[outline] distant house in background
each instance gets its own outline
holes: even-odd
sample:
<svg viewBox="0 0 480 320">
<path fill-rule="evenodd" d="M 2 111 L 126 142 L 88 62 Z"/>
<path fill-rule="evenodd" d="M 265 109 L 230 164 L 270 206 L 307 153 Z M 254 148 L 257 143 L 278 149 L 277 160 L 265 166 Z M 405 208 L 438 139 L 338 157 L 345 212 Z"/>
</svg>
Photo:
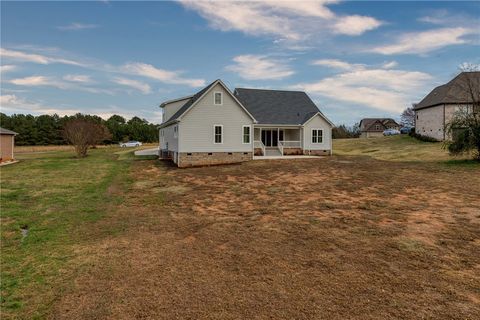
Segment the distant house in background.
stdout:
<svg viewBox="0 0 480 320">
<path fill-rule="evenodd" d="M 434 138 L 438 140 L 446 140 L 446 135 L 445 128 L 456 112 L 464 110 L 464 111 L 473 112 L 473 105 L 472 96 L 470 92 L 470 85 L 475 90 L 478 96 L 480 85 L 480 72 L 462 72 L 451 81 L 434 89 L 419 103 L 415 105 L 415 127 L 416 133 Z"/>
<path fill-rule="evenodd" d="M 367 138 L 378 137 L 383 136 L 383 131 L 389 129 L 393 129 L 400 130 L 400 125 L 396 121 L 390 118 L 365 118 L 360 121 L 360 129 L 361 133 L 360 138 Z"/>
<path fill-rule="evenodd" d="M 14 158 L 14 138 L 17 133 L 8 129 L 0 128 L 0 162 L 4 162 L 13 160 Z"/>
</svg>

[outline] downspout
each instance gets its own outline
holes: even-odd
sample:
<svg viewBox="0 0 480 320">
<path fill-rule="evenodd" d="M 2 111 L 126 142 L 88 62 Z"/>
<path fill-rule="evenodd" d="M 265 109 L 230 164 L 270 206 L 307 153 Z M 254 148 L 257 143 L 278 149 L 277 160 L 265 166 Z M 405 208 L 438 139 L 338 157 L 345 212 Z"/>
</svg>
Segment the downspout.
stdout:
<svg viewBox="0 0 480 320">
<path fill-rule="evenodd" d="M 180 124 L 178 121 L 176 125 L 177 127 L 177 166 L 180 166 Z"/>
<path fill-rule="evenodd" d="M 333 156 L 333 138 L 332 129 L 334 128 L 331 128 L 330 133 L 330 156 Z"/>
<path fill-rule="evenodd" d="M 446 119 L 445 110 L 445 104 L 443 104 L 443 139 L 445 142 L 446 136 L 446 132 L 445 134 L 446 126 L 446 122 L 445 124 Z"/>
</svg>

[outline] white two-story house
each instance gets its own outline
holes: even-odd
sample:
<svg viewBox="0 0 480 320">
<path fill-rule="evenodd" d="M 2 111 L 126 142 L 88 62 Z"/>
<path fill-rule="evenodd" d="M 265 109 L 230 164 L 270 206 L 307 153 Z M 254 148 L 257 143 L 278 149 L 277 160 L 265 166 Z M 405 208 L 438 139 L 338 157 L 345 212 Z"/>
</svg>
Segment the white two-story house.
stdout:
<svg viewBox="0 0 480 320">
<path fill-rule="evenodd" d="M 232 93 L 221 80 L 216 80 L 195 94 L 190 96 L 164 102 L 160 106 L 163 110 L 163 120 L 159 130 L 161 158 L 170 158 L 180 167 L 233 163 L 251 160 L 255 157 L 301 155 L 330 155 L 332 150 L 332 124 L 304 92 L 238 88 Z"/>
</svg>

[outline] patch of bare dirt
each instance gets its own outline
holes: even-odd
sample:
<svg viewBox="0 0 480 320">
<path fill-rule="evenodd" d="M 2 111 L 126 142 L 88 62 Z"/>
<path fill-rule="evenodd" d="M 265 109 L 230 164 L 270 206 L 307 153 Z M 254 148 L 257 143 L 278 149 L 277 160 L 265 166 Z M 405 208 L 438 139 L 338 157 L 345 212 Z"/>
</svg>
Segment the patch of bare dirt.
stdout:
<svg viewBox="0 0 480 320">
<path fill-rule="evenodd" d="M 401 163 L 383 162 L 361 157 L 333 157 L 315 161 L 255 161 L 234 166 L 179 169 L 161 163 L 153 168 L 148 162 L 137 162 L 132 170 L 134 189 L 123 204 L 112 208 L 110 216 L 99 222 L 91 235 L 110 229 L 121 230 L 78 250 L 79 259 L 85 258 L 85 270 L 55 303 L 52 318 L 57 319 L 324 319 L 479 319 L 480 315 L 480 203 L 476 190 L 480 190 L 480 171 L 476 168 L 447 168 L 437 164 Z"/>
</svg>

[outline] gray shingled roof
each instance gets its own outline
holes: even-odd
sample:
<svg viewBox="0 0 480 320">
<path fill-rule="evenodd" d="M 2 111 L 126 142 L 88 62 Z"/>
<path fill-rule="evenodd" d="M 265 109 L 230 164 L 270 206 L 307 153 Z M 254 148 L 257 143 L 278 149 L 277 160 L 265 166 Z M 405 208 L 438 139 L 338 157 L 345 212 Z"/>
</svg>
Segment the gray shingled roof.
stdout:
<svg viewBox="0 0 480 320">
<path fill-rule="evenodd" d="M 463 72 L 446 84 L 439 86 L 434 89 L 419 103 L 415 106 L 415 110 L 431 107 L 441 104 L 452 103 L 472 103 L 472 98 L 467 87 L 469 82 L 476 87 L 476 91 L 480 86 L 480 72 Z"/>
<path fill-rule="evenodd" d="M 6 129 L 0 127 L 0 134 L 12 135 L 16 135 L 19 134 L 15 132 L 10 130 Z"/>
<path fill-rule="evenodd" d="M 248 110 L 255 118 L 259 124 L 279 124 L 294 125 L 303 124 L 319 111 L 317 107 L 305 92 L 256 89 L 236 88 L 234 93 L 237 98 Z"/>
<path fill-rule="evenodd" d="M 384 127 L 382 130 L 383 132 L 383 129 L 386 129 L 386 124 L 389 122 L 393 122 L 397 124 L 398 126 L 398 124 L 394 119 L 390 118 L 365 118 L 360 121 L 360 130 L 363 131 L 368 131 L 375 123 L 379 122 Z"/>
</svg>

